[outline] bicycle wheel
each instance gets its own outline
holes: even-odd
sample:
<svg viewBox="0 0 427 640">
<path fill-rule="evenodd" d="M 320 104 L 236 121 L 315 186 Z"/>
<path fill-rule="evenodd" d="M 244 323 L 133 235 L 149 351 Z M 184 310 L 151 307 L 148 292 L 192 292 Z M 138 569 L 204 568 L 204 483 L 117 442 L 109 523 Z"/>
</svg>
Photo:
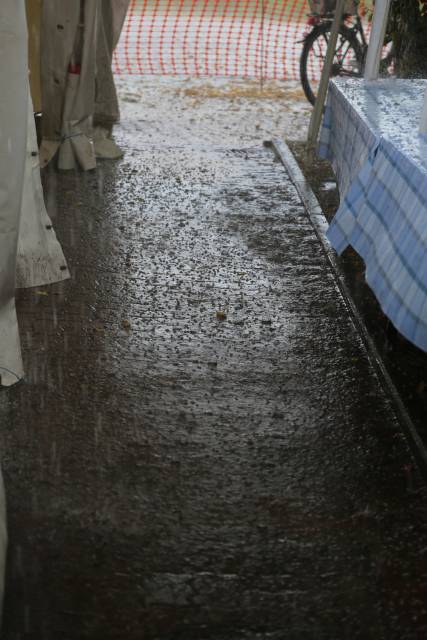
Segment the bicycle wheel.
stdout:
<svg viewBox="0 0 427 640">
<path fill-rule="evenodd" d="M 314 27 L 310 33 L 305 38 L 300 59 L 300 77 L 303 90 L 310 103 L 314 104 L 316 96 L 315 90 L 316 82 L 320 79 L 320 75 L 323 68 L 327 47 L 329 40 L 332 23 L 328 21 Z M 362 73 L 364 56 L 361 44 L 352 30 L 342 24 L 338 37 L 336 49 L 331 72 L 331 76 L 347 76 L 360 77 Z"/>
</svg>

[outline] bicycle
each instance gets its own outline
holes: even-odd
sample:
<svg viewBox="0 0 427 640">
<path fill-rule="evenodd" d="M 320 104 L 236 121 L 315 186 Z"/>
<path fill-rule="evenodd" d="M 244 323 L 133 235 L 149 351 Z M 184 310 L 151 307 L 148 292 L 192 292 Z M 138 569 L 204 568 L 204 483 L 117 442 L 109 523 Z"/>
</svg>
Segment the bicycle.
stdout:
<svg viewBox="0 0 427 640">
<path fill-rule="evenodd" d="M 302 50 L 300 58 L 300 78 L 303 90 L 309 102 L 314 105 L 316 97 L 315 90 L 315 78 L 320 76 L 326 52 L 334 14 L 334 3 L 329 0 L 320 3 L 315 0 L 309 4 L 318 10 L 319 6 L 325 11 L 318 13 L 310 13 L 308 23 L 312 28 L 304 37 Z M 345 13 L 340 28 L 331 72 L 331 76 L 361 77 L 363 73 L 368 44 L 361 18 L 357 11 L 357 6 L 354 2 L 351 13 Z M 380 69 L 381 75 L 391 75 L 394 61 L 393 48 L 391 38 L 387 37 Z"/>
</svg>

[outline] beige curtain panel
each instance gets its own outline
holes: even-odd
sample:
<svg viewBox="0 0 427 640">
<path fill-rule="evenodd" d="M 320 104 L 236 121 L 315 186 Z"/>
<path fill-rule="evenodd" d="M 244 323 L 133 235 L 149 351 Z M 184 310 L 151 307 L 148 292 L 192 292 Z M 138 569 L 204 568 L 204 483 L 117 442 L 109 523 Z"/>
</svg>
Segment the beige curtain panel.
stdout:
<svg viewBox="0 0 427 640">
<path fill-rule="evenodd" d="M 0 102 L 0 373 L 2 385 L 10 385 L 17 381 L 23 374 L 17 321 L 15 307 L 16 262 L 25 169 L 27 138 L 28 96 L 27 37 L 24 0 L 1 0 L 0 5 L 0 87 L 2 91 L 2 98 Z"/>
<path fill-rule="evenodd" d="M 96 157 L 119 157 L 123 154 L 111 139 L 112 126 L 119 120 L 119 106 L 111 66 L 113 50 L 117 43 L 129 4 L 129 0 L 43 0 L 41 26 L 41 85 L 43 120 L 43 138 L 40 153 L 42 167 L 47 165 L 58 152 L 58 168 L 63 169 L 80 168 L 87 171 L 96 167 Z"/>
<path fill-rule="evenodd" d="M 42 190 L 32 102 L 29 96 L 27 46 L 27 33 L 24 0 L 3 0 L 0 4 L 0 44 L 2 56 L 0 62 L 0 86 L 2 93 L 0 104 L 0 374 L 1 384 L 7 386 L 17 382 L 23 375 L 23 370 L 15 305 L 15 288 L 38 286 L 53 283 L 69 277 L 66 261 L 45 207 Z"/>
<path fill-rule="evenodd" d="M 19 337 L 15 306 L 15 287 L 16 261 L 26 155 L 27 98 L 28 94 L 27 32 L 25 17 L 25 8 L 23 0 L 3 0 L 0 4 L 0 86 L 2 90 L 0 104 L 0 375 L 2 384 L 13 384 L 22 374 L 22 366 L 19 343 Z M 3 484 L 0 476 L 0 608 L 3 600 L 5 560 L 7 540 Z"/>
</svg>

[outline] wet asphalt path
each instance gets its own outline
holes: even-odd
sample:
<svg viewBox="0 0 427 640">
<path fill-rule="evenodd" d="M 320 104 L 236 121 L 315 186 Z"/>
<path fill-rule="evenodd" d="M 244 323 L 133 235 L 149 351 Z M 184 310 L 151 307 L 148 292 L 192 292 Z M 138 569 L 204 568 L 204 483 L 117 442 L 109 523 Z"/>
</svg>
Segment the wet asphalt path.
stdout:
<svg viewBox="0 0 427 640">
<path fill-rule="evenodd" d="M 138 128 L 121 133 L 129 150 L 123 162 L 102 165 L 96 175 L 50 174 L 46 178 L 48 203 L 71 266 L 73 281 L 52 287 L 21 292 L 19 302 L 28 381 L 0 394 L 2 464 L 8 496 L 10 544 L 3 640 L 116 639 L 131 640 L 268 640 L 421 639 L 427 637 L 427 498 L 392 409 L 381 388 L 346 311 L 305 212 L 280 163 L 261 145 L 245 149 L 209 146 L 148 145 L 138 140 Z"/>
</svg>

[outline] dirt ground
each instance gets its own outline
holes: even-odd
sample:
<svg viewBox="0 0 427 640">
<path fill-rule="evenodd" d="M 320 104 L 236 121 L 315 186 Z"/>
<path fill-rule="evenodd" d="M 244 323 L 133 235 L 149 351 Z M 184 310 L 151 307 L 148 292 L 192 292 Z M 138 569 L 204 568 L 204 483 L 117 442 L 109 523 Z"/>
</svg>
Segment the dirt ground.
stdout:
<svg viewBox="0 0 427 640">
<path fill-rule="evenodd" d="M 262 85 L 258 81 L 208 79 L 157 78 L 119 77 L 117 82 L 122 102 L 122 127 L 126 130 L 137 121 L 144 143 L 157 144 L 172 143 L 177 145 L 190 144 L 194 145 L 221 144 L 221 140 L 226 140 L 228 146 L 239 148 L 277 136 L 292 140 L 300 140 L 305 138 L 310 109 L 298 82 L 269 82 Z M 164 127 L 165 120 L 169 126 Z"/>
</svg>

